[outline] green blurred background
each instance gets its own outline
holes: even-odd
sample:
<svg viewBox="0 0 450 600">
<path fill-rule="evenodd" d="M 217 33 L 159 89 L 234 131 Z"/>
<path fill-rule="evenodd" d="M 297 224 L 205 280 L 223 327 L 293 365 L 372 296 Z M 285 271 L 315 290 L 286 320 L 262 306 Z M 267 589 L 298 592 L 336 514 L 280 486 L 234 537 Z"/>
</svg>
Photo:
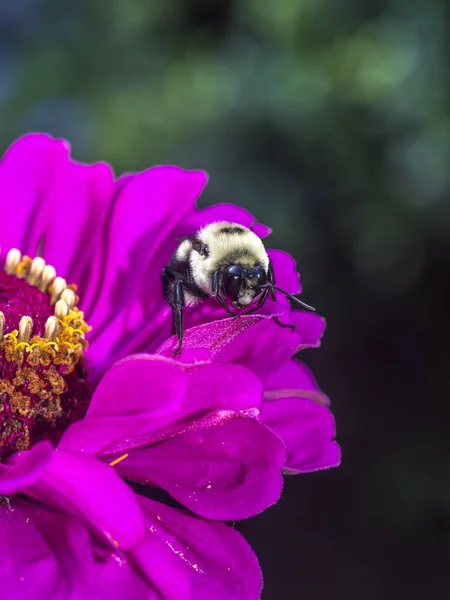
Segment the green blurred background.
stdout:
<svg viewBox="0 0 450 600">
<path fill-rule="evenodd" d="M 0 146 L 4 150 L 16 136 L 38 129 L 70 139 L 77 160 L 110 160 L 117 173 L 163 163 L 206 169 L 212 177 L 202 202 L 232 201 L 241 204 L 274 229 L 269 246 L 285 248 L 297 258 L 302 275 L 305 299 L 329 319 L 322 349 L 303 353 L 333 403 L 344 462 L 337 470 L 288 479 L 280 504 L 258 517 L 237 525 L 258 553 L 265 575 L 264 600 L 337 598 L 342 600 L 450 597 L 450 401 L 448 390 L 450 227 L 450 151 L 449 4 L 443 0 L 126 0 L 59 2 L 55 0 L 17 0 L 0 4 Z"/>
</svg>

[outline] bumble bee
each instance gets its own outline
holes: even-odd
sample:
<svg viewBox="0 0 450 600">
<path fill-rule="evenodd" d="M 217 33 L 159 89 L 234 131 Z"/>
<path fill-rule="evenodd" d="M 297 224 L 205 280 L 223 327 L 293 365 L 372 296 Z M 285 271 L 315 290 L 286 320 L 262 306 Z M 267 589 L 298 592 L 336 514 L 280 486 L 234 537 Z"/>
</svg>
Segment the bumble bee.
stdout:
<svg viewBox="0 0 450 600">
<path fill-rule="evenodd" d="M 202 228 L 194 235 L 182 239 L 162 273 L 163 286 L 167 301 L 173 311 L 173 333 L 178 337 L 178 345 L 175 355 L 181 352 L 183 337 L 183 310 L 185 306 L 192 306 L 209 297 L 216 298 L 228 315 L 232 317 L 248 314 L 262 308 L 269 295 L 275 300 L 275 289 L 307 309 L 316 310 L 292 295 L 276 286 L 273 267 L 261 239 L 249 229 L 239 224 L 222 221 L 212 223 Z M 241 311 L 234 314 L 230 311 L 230 306 Z M 277 319 L 278 325 L 285 326 Z"/>
</svg>

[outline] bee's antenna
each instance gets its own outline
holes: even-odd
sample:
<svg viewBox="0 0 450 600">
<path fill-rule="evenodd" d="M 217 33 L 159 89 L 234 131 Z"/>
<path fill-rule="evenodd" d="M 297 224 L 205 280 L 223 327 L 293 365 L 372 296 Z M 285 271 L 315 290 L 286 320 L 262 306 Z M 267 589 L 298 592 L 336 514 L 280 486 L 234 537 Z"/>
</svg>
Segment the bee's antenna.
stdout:
<svg viewBox="0 0 450 600">
<path fill-rule="evenodd" d="M 267 283 L 259 287 L 263 289 L 266 288 L 274 289 L 283 294 L 292 301 L 298 304 L 304 308 L 313 312 L 317 312 L 315 308 L 305 303 L 296 297 L 282 289 L 276 286 L 271 283 Z"/>
</svg>

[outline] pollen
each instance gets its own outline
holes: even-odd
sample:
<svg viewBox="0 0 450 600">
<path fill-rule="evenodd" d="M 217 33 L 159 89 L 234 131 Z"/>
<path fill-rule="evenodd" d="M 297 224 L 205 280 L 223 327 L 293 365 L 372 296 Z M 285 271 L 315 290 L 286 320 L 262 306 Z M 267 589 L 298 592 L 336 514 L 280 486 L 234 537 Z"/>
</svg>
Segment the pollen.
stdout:
<svg viewBox="0 0 450 600">
<path fill-rule="evenodd" d="M 41 257 L 33 258 L 22 256 L 19 250 L 11 249 L 6 258 L 3 270 L 0 275 L 0 461 L 16 451 L 29 449 L 34 443 L 42 439 L 49 439 L 56 444 L 64 430 L 70 423 L 83 417 L 89 404 L 90 393 L 86 378 L 85 351 L 88 345 L 85 336 L 90 329 L 77 305 L 79 301 L 76 285 L 68 285 L 64 279 L 57 276 L 54 267 L 46 264 Z"/>
</svg>

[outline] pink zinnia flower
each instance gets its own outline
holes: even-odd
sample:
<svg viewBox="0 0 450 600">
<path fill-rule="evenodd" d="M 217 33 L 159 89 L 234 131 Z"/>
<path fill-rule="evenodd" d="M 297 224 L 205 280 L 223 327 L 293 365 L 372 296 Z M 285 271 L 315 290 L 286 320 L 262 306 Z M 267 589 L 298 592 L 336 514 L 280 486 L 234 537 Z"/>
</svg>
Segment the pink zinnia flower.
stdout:
<svg viewBox="0 0 450 600">
<path fill-rule="evenodd" d="M 118 474 L 164 488 L 200 516 L 218 519 L 239 519 L 259 512 L 278 498 L 282 485 L 280 474 L 285 452 L 281 440 L 257 421 L 262 393 L 260 382 L 243 367 L 230 365 L 223 368 L 207 362 L 189 367 L 161 357 L 136 356 L 122 361 L 107 372 L 92 395 L 90 375 L 85 360 L 87 324 L 78 308 L 78 291 L 85 301 L 87 319 L 104 332 L 120 313 L 121 299 L 130 292 L 139 263 L 123 268 L 119 255 L 114 263 L 109 262 L 118 249 L 111 239 L 117 213 L 122 218 L 118 191 L 125 183 L 116 184 L 107 165 L 84 166 L 71 162 L 66 144 L 38 134 L 19 140 L 7 153 L 0 166 L 1 208 L 3 221 L 14 225 L 2 231 L 2 252 L 7 258 L 0 279 L 1 366 L 0 463 L 0 550 L 2 554 L 0 590 L 7 598 L 96 598 L 109 597 L 170 598 L 258 598 L 261 587 L 261 574 L 253 553 L 239 534 L 228 527 L 138 496 Z M 204 175 L 171 169 L 160 177 L 160 194 L 193 195 L 188 182 Z M 113 351 L 94 338 L 91 348 L 98 374 L 116 359 Z M 77 291 L 56 275 L 57 271 L 80 284 Z M 39 248 L 44 259 L 28 259 L 13 247 L 34 256 Z M 115 344 L 124 332 L 117 328 Z M 114 288 L 117 276 L 122 279 L 120 287 Z M 102 293 L 109 285 L 111 297 Z"/>
<path fill-rule="evenodd" d="M 19 261 L 10 254 L 0 307 L 4 315 L 4 345 L 14 346 L 15 358 L 3 348 L 3 381 L 11 386 L 3 394 L 3 462 L 0 466 L 0 492 L 5 498 L 0 515 L 0 545 L 6 557 L 3 585 L 10 598 L 34 597 L 77 598 L 83 592 L 87 598 L 127 597 L 131 589 L 138 598 L 259 598 L 261 579 L 257 562 L 244 540 L 230 528 L 135 495 L 119 476 L 163 488 L 192 511 L 210 519 L 232 520 L 252 515 L 274 502 L 281 491 L 280 470 L 304 471 L 333 466 L 339 461 L 333 418 L 308 371 L 290 358 L 299 347 L 318 345 L 323 326 L 321 318 L 292 311 L 284 298 L 266 305 L 263 315 L 228 320 L 214 300 L 207 300 L 196 310 L 188 311 L 184 351 L 179 361 L 172 360 L 171 313 L 163 297 L 160 274 L 180 238 L 213 221 L 224 220 L 241 223 L 262 235 L 269 232 L 241 208 L 225 204 L 198 211 L 194 204 L 207 180 L 204 173 L 162 166 L 115 181 L 107 165 L 83 166 L 70 161 L 66 143 L 40 135 L 23 137 L 7 152 L 0 166 L 2 222 L 15 224 L 2 232 L 2 254 L 15 247 L 34 257 L 38 251 L 66 280 L 77 283 L 81 306 L 91 327 L 88 370 L 84 358 L 86 325 L 73 290 L 64 291 L 65 280 L 55 280 L 49 291 L 68 340 L 53 328 L 55 307 L 45 292 L 55 273 L 39 261 Z M 271 254 L 279 285 L 296 294 L 298 280 L 291 257 L 275 250 Z M 57 352 L 48 365 L 28 364 L 28 358 L 51 347 L 56 342 Z M 24 548 L 25 522 L 34 533 L 36 553 Z M 269 316 L 275 314 L 297 325 L 296 332 L 278 327 Z M 132 353 L 158 351 L 159 356 L 134 356 L 110 365 Z M 45 557 L 40 578 L 36 574 L 37 557 Z M 42 374 L 51 367 L 52 379 Z"/>
</svg>

